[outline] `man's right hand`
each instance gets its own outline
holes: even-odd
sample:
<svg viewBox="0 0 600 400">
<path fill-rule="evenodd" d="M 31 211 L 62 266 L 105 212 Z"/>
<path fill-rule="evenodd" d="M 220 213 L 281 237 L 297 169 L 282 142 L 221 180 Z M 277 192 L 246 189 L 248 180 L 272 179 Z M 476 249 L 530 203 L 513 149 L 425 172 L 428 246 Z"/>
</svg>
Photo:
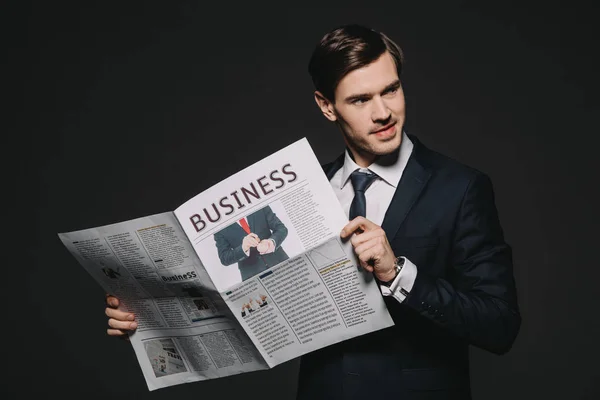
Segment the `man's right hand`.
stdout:
<svg viewBox="0 0 600 400">
<path fill-rule="evenodd" d="M 133 313 L 121 311 L 117 309 L 119 305 L 119 299 L 111 295 L 106 295 L 106 302 L 107 306 L 105 310 L 106 315 L 109 317 L 108 323 L 109 327 L 106 333 L 110 336 L 125 336 L 129 333 L 137 328 L 137 322 L 135 321 L 135 317 Z"/>
<path fill-rule="evenodd" d="M 246 254 L 250 248 L 251 247 L 255 247 L 259 244 L 260 240 L 258 236 L 254 233 L 251 233 L 244 237 L 244 238 L 242 242 L 242 249 Z"/>
</svg>

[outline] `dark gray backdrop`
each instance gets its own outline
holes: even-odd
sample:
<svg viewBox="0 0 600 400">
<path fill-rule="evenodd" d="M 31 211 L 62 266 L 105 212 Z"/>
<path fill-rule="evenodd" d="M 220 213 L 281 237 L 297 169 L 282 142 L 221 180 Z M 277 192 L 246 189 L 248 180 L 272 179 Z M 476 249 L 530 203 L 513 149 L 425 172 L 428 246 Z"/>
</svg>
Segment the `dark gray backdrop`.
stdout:
<svg viewBox="0 0 600 400">
<path fill-rule="evenodd" d="M 292 399 L 295 391 L 295 361 L 268 371 L 178 386 L 149 393 L 129 344 L 105 335 L 104 293 L 61 245 L 56 234 L 171 210 L 200 191 L 299 138 L 307 136 L 321 162 L 329 161 L 344 148 L 339 132 L 322 117 L 314 103 L 306 65 L 314 44 L 324 32 L 342 23 L 359 22 L 386 32 L 403 47 L 407 59 L 403 80 L 407 101 L 407 128 L 429 146 L 488 173 L 495 184 L 498 207 L 508 241 L 513 247 L 523 326 L 512 352 L 500 357 L 472 349 L 472 381 L 475 399 L 593 399 L 600 395 L 597 249 L 598 229 L 598 163 L 594 145 L 599 104 L 593 7 L 581 3 L 449 1 L 344 2 L 315 6 L 297 6 L 187 2 L 14 2 L 2 9 L 7 69 L 5 73 L 6 127 L 4 138 L 5 206 L 5 253 L 10 257 L 4 264 L 2 398 L 72 394 L 82 398 L 197 398 Z"/>
</svg>

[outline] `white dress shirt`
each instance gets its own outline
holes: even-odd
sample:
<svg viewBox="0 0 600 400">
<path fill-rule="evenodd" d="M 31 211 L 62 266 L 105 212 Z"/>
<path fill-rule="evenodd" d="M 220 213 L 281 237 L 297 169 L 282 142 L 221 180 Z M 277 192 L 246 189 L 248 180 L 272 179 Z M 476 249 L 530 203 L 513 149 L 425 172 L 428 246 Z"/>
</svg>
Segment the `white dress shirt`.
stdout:
<svg viewBox="0 0 600 400">
<path fill-rule="evenodd" d="M 354 196 L 354 190 L 350 178 L 351 173 L 358 169 L 367 173 L 374 173 L 378 176 L 365 192 L 366 204 L 366 218 L 380 226 L 383 220 L 411 154 L 414 146 L 404 131 L 399 152 L 388 156 L 381 157 L 367 168 L 361 168 L 354 162 L 347 149 L 345 153 L 344 165 L 335 173 L 330 182 L 346 215 L 349 216 L 349 209 Z M 404 264 L 400 272 L 389 287 L 380 285 L 383 296 L 392 296 L 400 302 L 404 301 L 405 297 L 411 290 L 417 275 L 417 269 L 415 265 L 404 257 Z"/>
</svg>

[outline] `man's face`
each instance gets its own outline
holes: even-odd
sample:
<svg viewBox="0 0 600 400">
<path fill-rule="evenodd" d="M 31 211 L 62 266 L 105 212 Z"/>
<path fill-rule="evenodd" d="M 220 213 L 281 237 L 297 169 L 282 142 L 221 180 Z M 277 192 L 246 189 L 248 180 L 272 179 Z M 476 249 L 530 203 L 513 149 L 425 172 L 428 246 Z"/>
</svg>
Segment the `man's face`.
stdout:
<svg viewBox="0 0 600 400">
<path fill-rule="evenodd" d="M 335 102 L 331 103 L 317 92 L 316 100 L 325 116 L 332 121 L 337 121 L 344 135 L 345 142 L 352 152 L 355 160 L 360 166 L 369 166 L 377 156 L 388 154 L 398 149 L 400 145 L 402 136 L 402 129 L 405 119 L 405 103 L 404 96 L 394 61 L 389 53 L 385 52 L 379 59 L 364 67 L 351 71 L 340 81 L 335 91 Z"/>
</svg>

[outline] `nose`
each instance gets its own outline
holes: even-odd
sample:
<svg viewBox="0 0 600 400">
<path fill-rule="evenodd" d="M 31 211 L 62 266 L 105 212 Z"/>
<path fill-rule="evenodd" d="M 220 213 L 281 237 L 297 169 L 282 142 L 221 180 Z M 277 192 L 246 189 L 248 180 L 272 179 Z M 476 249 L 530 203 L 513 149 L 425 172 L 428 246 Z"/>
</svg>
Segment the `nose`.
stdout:
<svg viewBox="0 0 600 400">
<path fill-rule="evenodd" d="M 379 96 L 373 97 L 372 106 L 373 104 L 372 113 L 372 118 L 373 122 L 385 121 L 389 119 L 391 115 L 391 111 L 385 102 L 384 99 Z"/>
</svg>

